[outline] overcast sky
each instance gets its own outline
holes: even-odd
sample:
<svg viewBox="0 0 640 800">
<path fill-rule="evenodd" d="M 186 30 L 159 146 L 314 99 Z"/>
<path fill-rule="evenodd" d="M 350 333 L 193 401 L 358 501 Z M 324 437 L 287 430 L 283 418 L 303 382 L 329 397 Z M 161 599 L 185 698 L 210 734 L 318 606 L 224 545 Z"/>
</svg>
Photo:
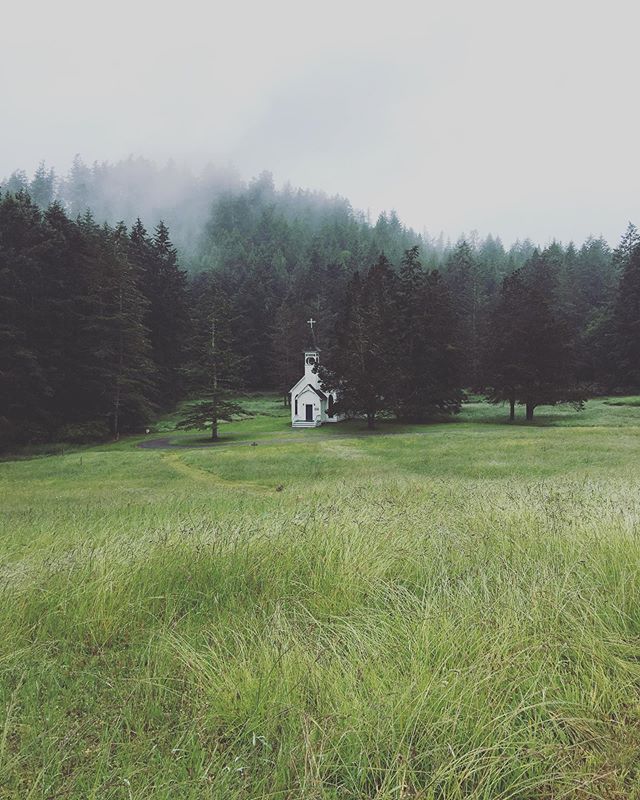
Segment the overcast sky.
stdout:
<svg viewBox="0 0 640 800">
<path fill-rule="evenodd" d="M 543 244 L 552 238 L 581 241 L 591 233 L 616 242 L 630 219 L 640 223 L 640 105 L 638 101 L 640 4 L 631 0 L 459 0 L 455 2 L 332 2 L 273 0 L 257 2 L 181 2 L 41 0 L 37 2 L 9 2 L 3 7 L 0 82 L 0 177 L 21 166 L 30 172 L 42 158 L 64 173 L 76 152 L 89 162 L 141 155 L 162 161 L 170 157 L 197 165 L 209 161 L 234 164 L 245 179 L 268 168 L 277 180 L 348 196 L 354 206 L 376 213 L 395 208 L 402 220 L 420 230 L 454 236 L 473 230 L 501 235 L 507 243 L 526 235 Z"/>
</svg>

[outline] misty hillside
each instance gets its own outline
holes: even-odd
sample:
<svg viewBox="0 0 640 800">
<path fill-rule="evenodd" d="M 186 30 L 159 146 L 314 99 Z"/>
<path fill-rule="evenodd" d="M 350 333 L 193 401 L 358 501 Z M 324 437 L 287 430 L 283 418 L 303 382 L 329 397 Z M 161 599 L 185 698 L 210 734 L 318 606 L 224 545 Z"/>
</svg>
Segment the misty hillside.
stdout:
<svg viewBox="0 0 640 800">
<path fill-rule="evenodd" d="M 90 167 L 77 155 L 68 174 L 60 175 L 42 162 L 31 177 L 20 168 L 0 182 L 0 192 L 27 192 L 38 207 L 44 210 L 54 201 L 58 201 L 73 219 L 89 210 L 96 221 L 114 225 L 123 220 L 130 228 L 139 217 L 150 230 L 162 220 L 168 227 L 184 268 L 191 272 L 242 262 L 247 264 L 268 253 L 276 270 L 290 271 L 318 261 L 340 263 L 356 268 L 367 266 L 382 251 L 397 265 L 404 251 L 415 244 L 420 245 L 424 263 L 432 267 L 441 266 L 455 247 L 441 235 L 432 238 L 404 226 L 395 213 L 382 214 L 373 222 L 364 212 L 354 209 L 348 199 L 308 189 L 293 188 L 289 183 L 277 189 L 270 173 L 266 172 L 246 183 L 232 167 L 208 165 L 198 173 L 173 161 L 160 166 L 148 159 L 132 156 L 114 163 L 95 162 Z M 477 251 L 500 262 L 508 258 L 512 267 L 521 265 L 533 252 L 530 240 L 518 241 L 506 253 L 499 239 L 489 236 L 483 241 L 474 232 L 467 239 Z"/>
</svg>

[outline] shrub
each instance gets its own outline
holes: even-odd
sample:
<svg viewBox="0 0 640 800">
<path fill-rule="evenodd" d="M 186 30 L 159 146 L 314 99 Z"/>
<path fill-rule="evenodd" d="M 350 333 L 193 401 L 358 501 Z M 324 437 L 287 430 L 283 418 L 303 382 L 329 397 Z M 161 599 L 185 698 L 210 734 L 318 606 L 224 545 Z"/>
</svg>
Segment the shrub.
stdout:
<svg viewBox="0 0 640 800">
<path fill-rule="evenodd" d="M 109 429 L 104 421 L 96 420 L 86 422 L 67 425 L 59 429 L 56 435 L 57 440 L 75 444 L 83 444 L 98 441 L 103 441 L 109 438 Z"/>
</svg>

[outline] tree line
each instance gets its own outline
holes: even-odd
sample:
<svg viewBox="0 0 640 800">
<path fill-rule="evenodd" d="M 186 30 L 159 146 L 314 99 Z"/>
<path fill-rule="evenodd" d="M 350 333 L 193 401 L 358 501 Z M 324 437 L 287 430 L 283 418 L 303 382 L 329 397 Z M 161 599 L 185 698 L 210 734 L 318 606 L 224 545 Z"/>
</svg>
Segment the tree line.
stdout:
<svg viewBox="0 0 640 800">
<path fill-rule="evenodd" d="M 507 403 L 513 416 L 520 404 L 530 420 L 537 405 L 567 402 L 579 407 L 589 393 L 640 389 L 640 250 L 638 233 L 632 225 L 613 252 L 604 240 L 591 238 L 579 247 L 556 244 L 537 250 L 527 239 L 506 250 L 498 238 L 469 235 L 452 244 L 405 228 L 395 214 L 382 214 L 374 223 L 343 200 L 287 187 L 278 191 L 267 173 L 245 187 L 218 195 L 190 256 L 180 256 L 163 221 L 149 234 L 141 221 L 108 223 L 55 199 L 43 207 L 21 185 L 0 194 L 0 436 L 6 441 L 88 438 L 141 430 L 157 413 L 173 408 L 184 397 L 200 398 L 188 408 L 183 425 L 204 425 L 240 411 L 233 397 L 241 390 L 270 389 L 285 395 L 299 377 L 309 314 L 319 320 L 323 378 L 340 390 L 342 410 L 374 420 L 382 414 L 417 421 L 457 411 L 466 391 L 482 392 L 494 403 Z"/>
<path fill-rule="evenodd" d="M 459 410 L 465 388 L 482 394 L 492 403 L 508 403 L 510 420 L 515 418 L 517 405 L 524 406 L 526 419 L 533 420 L 536 406 L 567 403 L 580 410 L 588 396 L 604 392 L 637 391 L 640 386 L 640 235 L 631 224 L 618 247 L 612 254 L 602 240 L 590 240 L 579 250 L 554 244 L 533 254 L 494 286 L 467 241 L 461 241 L 445 262 L 443 272 L 421 266 L 417 245 L 406 252 L 397 271 L 383 255 L 362 277 L 357 271 L 349 282 L 336 329 L 336 338 L 320 371 L 325 386 L 340 390 L 336 413 L 365 416 L 371 428 L 380 414 L 417 422 Z"/>
</svg>

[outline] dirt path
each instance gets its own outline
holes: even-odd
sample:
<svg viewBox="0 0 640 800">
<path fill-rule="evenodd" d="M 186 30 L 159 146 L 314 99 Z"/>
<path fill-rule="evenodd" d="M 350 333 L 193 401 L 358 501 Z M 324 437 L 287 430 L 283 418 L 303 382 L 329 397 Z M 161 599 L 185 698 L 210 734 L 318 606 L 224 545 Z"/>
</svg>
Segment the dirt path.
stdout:
<svg viewBox="0 0 640 800">
<path fill-rule="evenodd" d="M 255 483 L 228 480 L 221 477 L 217 474 L 185 462 L 178 453 L 170 452 L 166 452 L 161 458 L 163 462 L 171 466 L 177 474 L 200 483 L 213 487 L 252 492 L 258 494 L 262 494 L 273 491 L 271 486 Z"/>
</svg>

